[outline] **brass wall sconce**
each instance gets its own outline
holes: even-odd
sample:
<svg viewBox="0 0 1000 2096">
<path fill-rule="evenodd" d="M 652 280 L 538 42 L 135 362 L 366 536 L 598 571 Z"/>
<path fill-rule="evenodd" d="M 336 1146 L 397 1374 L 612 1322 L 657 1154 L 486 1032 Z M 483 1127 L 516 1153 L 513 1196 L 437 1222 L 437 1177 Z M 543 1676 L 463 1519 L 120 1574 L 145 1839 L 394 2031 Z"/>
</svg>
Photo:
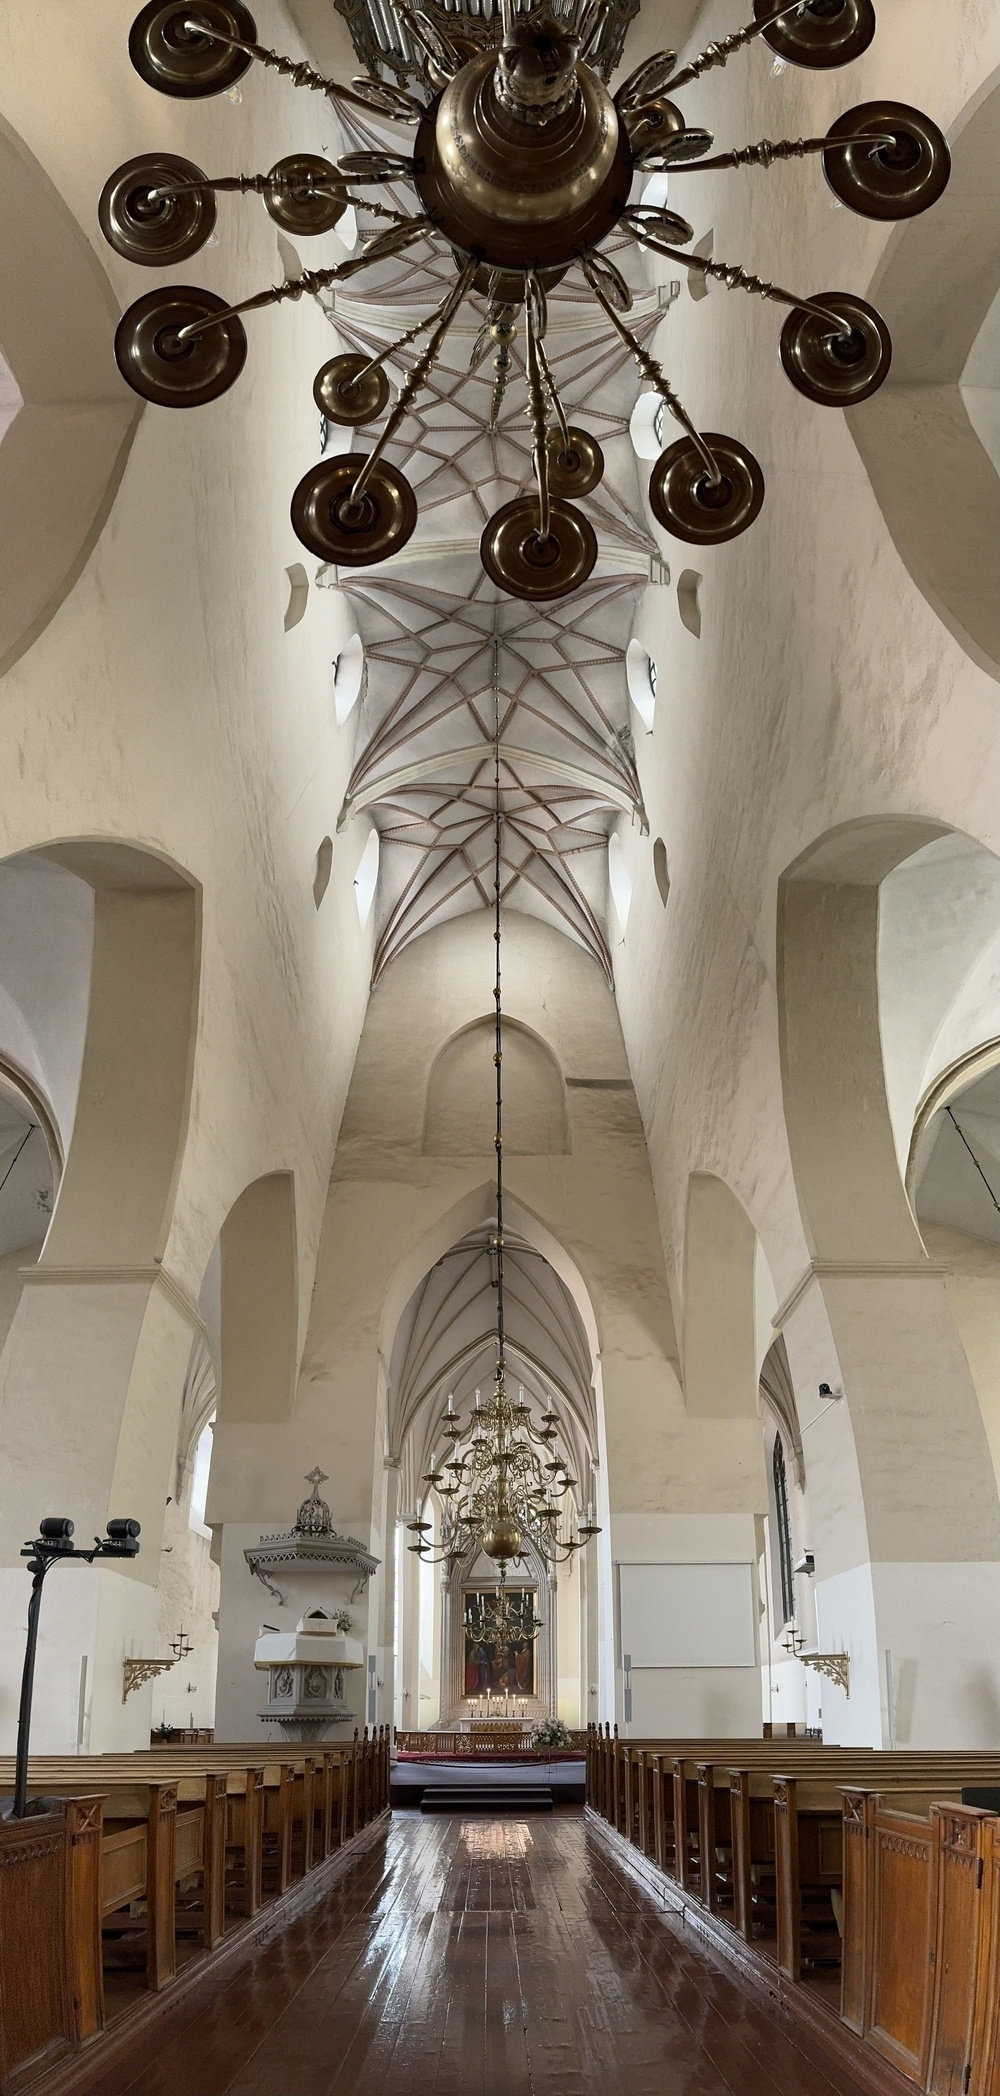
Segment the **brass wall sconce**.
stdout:
<svg viewBox="0 0 1000 2096">
<path fill-rule="evenodd" d="M 122 1704 L 126 1702 L 129 1695 L 150 1680 L 170 1669 L 177 1663 L 175 1659 L 124 1658 L 123 1663 L 123 1681 Z"/>
</svg>

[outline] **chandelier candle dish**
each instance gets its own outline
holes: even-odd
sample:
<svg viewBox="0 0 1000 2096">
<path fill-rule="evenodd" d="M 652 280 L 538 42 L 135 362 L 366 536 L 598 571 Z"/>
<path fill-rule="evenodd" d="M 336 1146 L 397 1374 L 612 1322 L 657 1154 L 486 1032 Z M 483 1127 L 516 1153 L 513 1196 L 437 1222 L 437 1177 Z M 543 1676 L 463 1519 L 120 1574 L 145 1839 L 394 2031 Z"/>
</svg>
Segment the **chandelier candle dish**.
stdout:
<svg viewBox="0 0 1000 2096">
<path fill-rule="evenodd" d="M 754 19 L 680 67 L 671 51 L 650 57 L 612 94 L 600 70 L 615 0 L 547 0 L 524 15 L 505 0 L 500 43 L 481 50 L 405 4 L 396 11 L 424 57 L 425 100 L 372 75 L 342 85 L 257 43 L 255 22 L 241 0 L 152 0 L 132 24 L 128 52 L 142 80 L 166 95 L 190 99 L 228 92 L 255 61 L 368 117 L 415 128 L 413 150 L 352 151 L 333 163 L 313 153 L 288 154 L 268 172 L 212 177 L 179 156 L 156 151 L 128 160 L 106 182 L 98 210 L 104 236 L 126 260 L 147 266 L 176 266 L 198 252 L 214 231 L 218 192 L 256 193 L 281 231 L 300 239 L 332 231 L 350 203 L 387 221 L 358 255 L 227 304 L 212 292 L 183 284 L 146 292 L 124 313 L 114 340 L 119 370 L 137 393 L 159 406 L 194 407 L 215 400 L 239 378 L 248 348 L 241 314 L 327 290 L 422 241 L 445 245 L 455 259 L 455 280 L 438 306 L 374 358 L 345 352 L 316 374 L 313 397 L 332 424 L 371 425 L 389 410 L 369 453 L 328 456 L 305 475 L 292 495 L 292 524 L 303 545 L 325 562 L 366 568 L 402 550 L 417 524 L 418 501 L 404 473 L 385 457 L 465 301 L 478 300 L 482 323 L 472 365 L 494 352 L 493 426 L 519 357 L 527 384 L 535 486 L 490 517 L 479 547 L 485 572 L 507 593 L 530 601 L 561 598 L 587 580 L 598 558 L 595 528 L 578 503 L 599 484 L 604 464 L 595 438 L 570 427 L 545 352 L 546 292 L 572 269 L 581 269 L 595 301 L 683 432 L 657 459 L 649 480 L 649 504 L 660 527 L 691 544 L 721 544 L 749 528 L 766 492 L 760 465 L 738 438 L 700 429 L 626 321 L 632 292 L 602 245 L 612 235 L 789 309 L 780 337 L 780 361 L 791 383 L 814 404 L 847 408 L 869 399 L 888 374 L 892 346 L 883 318 L 854 293 L 832 290 L 800 296 L 731 264 L 691 253 L 692 225 L 668 207 L 629 203 L 635 174 L 757 168 L 816 154 L 838 201 L 870 220 L 905 220 L 934 204 L 950 177 L 950 153 L 939 127 L 918 109 L 884 98 L 848 108 L 821 137 L 762 141 L 714 154 L 712 134 L 687 124 L 676 94 L 759 38 L 786 63 L 823 70 L 845 65 L 866 51 L 876 30 L 872 0 L 754 0 Z M 386 364 L 423 334 L 428 338 L 391 407 Z M 355 193 L 407 181 L 419 206 L 412 214 Z"/>
</svg>

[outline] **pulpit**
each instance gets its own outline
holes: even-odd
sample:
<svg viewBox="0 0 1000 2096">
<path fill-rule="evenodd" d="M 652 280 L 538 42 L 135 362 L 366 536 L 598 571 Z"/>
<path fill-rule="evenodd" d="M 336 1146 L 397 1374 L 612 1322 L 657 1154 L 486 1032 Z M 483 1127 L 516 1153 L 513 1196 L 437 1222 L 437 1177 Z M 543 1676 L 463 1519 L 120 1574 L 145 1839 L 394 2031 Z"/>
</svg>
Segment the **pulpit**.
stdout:
<svg viewBox="0 0 1000 2096">
<path fill-rule="evenodd" d="M 345 1701 L 352 1671 L 365 1669 L 365 1645 L 354 1635 L 355 1619 L 351 1610 L 379 1563 L 356 1538 L 336 1533 L 328 1505 L 318 1494 L 326 1476 L 317 1467 L 306 1477 L 313 1490 L 298 1508 L 294 1526 L 286 1532 L 261 1536 L 259 1544 L 245 1550 L 246 1564 L 281 1608 L 295 1608 L 296 1629 L 282 1630 L 276 1623 L 263 1623 L 255 1645 L 254 1666 L 267 1677 L 266 1705 L 257 1713 L 264 1723 L 278 1725 L 286 1739 L 311 1743 L 335 1735 L 339 1727 L 364 1721 Z"/>
<path fill-rule="evenodd" d="M 345 1677 L 350 1670 L 364 1668 L 364 1645 L 340 1630 L 341 1617 L 318 1607 L 301 1616 L 294 1632 L 263 1631 L 255 1646 L 255 1668 L 267 1674 L 267 1705 L 259 1714 L 262 1719 L 279 1724 L 284 1738 L 303 1741 L 323 1739 L 335 1728 L 353 1721 L 353 1714 L 345 1702 Z"/>
</svg>

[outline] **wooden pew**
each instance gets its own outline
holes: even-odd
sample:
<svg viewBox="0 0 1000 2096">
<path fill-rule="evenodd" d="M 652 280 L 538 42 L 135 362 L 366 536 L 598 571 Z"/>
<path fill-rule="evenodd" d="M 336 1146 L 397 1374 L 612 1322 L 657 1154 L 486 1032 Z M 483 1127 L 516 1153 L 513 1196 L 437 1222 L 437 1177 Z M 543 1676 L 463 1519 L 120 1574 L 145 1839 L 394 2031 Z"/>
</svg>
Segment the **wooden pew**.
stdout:
<svg viewBox="0 0 1000 2096">
<path fill-rule="evenodd" d="M 225 1765 L 196 1775 L 187 1756 L 179 1764 L 169 1749 L 144 1754 L 59 1760 L 50 1757 L 31 1765 L 32 1787 L 68 1801 L 78 1796 L 82 1779 L 100 1785 L 104 1809 L 99 1831 L 99 1915 L 105 1944 L 142 1941 L 147 1983 L 155 1992 L 169 1984 L 176 1971 L 176 1937 L 195 1935 L 203 1948 L 212 1949 L 224 1933 L 227 1910 L 252 1919 L 266 1896 L 280 1897 L 296 1872 L 304 1873 L 346 1838 L 348 1756 L 337 1750 L 318 1757 L 293 1757 L 248 1767 L 246 1753 L 212 1750 L 210 1758 Z M 89 1988 L 94 2003 L 85 2035 L 103 2024 L 102 1960 L 98 1954 Z M 142 1921 L 130 1911 L 141 1902 L 146 1912 Z"/>
<path fill-rule="evenodd" d="M 29 1795 L 51 1800 L 51 1810 L 0 1827 L 0 2081 L 21 2080 L 32 2063 L 97 2037 L 105 2022 L 104 1968 L 138 1951 L 145 1983 L 157 1993 L 169 1987 L 177 1972 L 178 1941 L 211 1953 L 235 1914 L 252 1920 L 269 1890 L 278 1896 L 296 1873 L 306 1873 L 348 1840 L 351 1821 L 361 1827 L 386 1808 L 389 1773 L 389 1733 L 384 1726 L 358 1744 L 310 1753 L 241 1747 L 158 1748 L 131 1755 L 34 1758 L 29 1768 Z M 13 1784 L 13 1763 L 0 1761 L 0 1787 Z"/>
<path fill-rule="evenodd" d="M 848 2026 L 932 2096 L 967 2090 L 978 2096 L 996 2096 L 1000 2014 L 997 1924 L 1000 1917 L 1000 1820 L 960 1801 L 928 1801 L 920 1792 L 885 1796 L 856 1791 L 845 1794 L 845 1943 L 841 2013 Z"/>
<path fill-rule="evenodd" d="M 933 1770 L 941 1790 L 975 1769 L 995 1774 L 998 1764 L 988 1756 L 887 1755 L 870 1749 L 849 1749 L 796 1740 L 749 1742 L 732 1765 L 739 1741 L 699 1742 L 703 1753 L 692 1759 L 690 1742 L 657 1742 L 675 1751 L 658 1754 L 643 1742 L 612 1742 L 612 1811 L 617 1803 L 619 1829 L 712 1912 L 728 1914 L 748 1942 L 761 1933 L 780 1933 L 779 1960 L 783 1970 L 800 1971 L 803 1925 L 812 1964 L 838 1962 L 839 1939 L 833 1895 L 841 1893 L 841 1787 L 866 1781 L 877 1765 L 881 1781 L 910 1783 Z M 785 1792 L 776 1803 L 774 1779 L 778 1773 L 790 1780 L 828 1781 L 829 1789 L 821 1800 L 810 1800 L 800 1826 L 797 1791 Z M 703 1758 L 713 1746 L 720 1759 Z"/>
<path fill-rule="evenodd" d="M 770 1922 L 778 1967 L 792 1985 L 801 1983 L 804 1966 L 841 1963 L 841 2014 L 846 2025 L 931 2096 L 1000 2096 L 1000 1817 L 977 1802 L 1000 1788 L 1000 1759 L 997 1755 L 837 1749 L 799 1740 L 755 1742 L 733 1755 L 733 1742 L 713 1743 L 691 1767 L 689 1742 L 619 1743 L 596 1731 L 589 1750 L 591 1798 L 603 1797 L 608 1818 L 625 1816 L 632 1839 L 716 1913 L 724 1912 L 748 1943 Z M 631 1815 L 622 1813 L 622 1795 L 635 1802 Z M 674 1813 L 680 1830 L 677 1842 L 667 1821 Z M 715 1760 L 720 1744 L 728 1766 Z"/>
</svg>

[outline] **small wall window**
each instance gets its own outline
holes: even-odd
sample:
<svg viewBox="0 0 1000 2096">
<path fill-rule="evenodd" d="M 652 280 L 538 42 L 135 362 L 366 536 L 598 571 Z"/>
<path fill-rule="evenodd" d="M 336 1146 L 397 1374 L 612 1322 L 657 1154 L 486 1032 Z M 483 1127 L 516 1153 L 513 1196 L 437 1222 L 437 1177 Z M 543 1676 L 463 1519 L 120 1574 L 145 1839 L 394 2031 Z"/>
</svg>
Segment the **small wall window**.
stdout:
<svg viewBox="0 0 1000 2096">
<path fill-rule="evenodd" d="M 326 835 L 321 842 L 316 855 L 313 885 L 314 907 L 318 910 L 327 891 L 332 871 L 333 843 L 330 837 Z"/>
<path fill-rule="evenodd" d="M 669 177 L 667 172 L 662 171 L 652 174 L 643 187 L 640 200 L 643 205 L 654 208 L 662 208 L 667 205 L 669 193 Z"/>
<path fill-rule="evenodd" d="M 305 568 L 301 563 L 295 562 L 286 569 L 286 575 L 288 586 L 288 597 L 284 617 L 284 631 L 289 631 L 301 621 L 305 614 L 308 602 L 309 584 Z"/>
<path fill-rule="evenodd" d="M 775 1540 L 776 1568 L 780 1593 L 782 1625 L 794 1621 L 795 1603 L 792 1542 L 788 1497 L 786 1466 L 781 1434 L 775 1436 L 772 1458 L 776 1533 Z"/>
<path fill-rule="evenodd" d="M 690 295 L 696 301 L 704 299 L 714 287 L 713 280 L 704 272 L 696 268 L 688 270 L 688 287 Z M 707 261 L 713 260 L 714 227 L 694 243 L 691 252 Z"/>
<path fill-rule="evenodd" d="M 653 726 L 658 675 L 657 666 L 639 641 L 633 640 L 629 644 L 626 654 L 626 676 L 630 698 L 647 730 L 651 731 Z"/>
<path fill-rule="evenodd" d="M 664 404 L 659 394 L 655 392 L 640 393 L 631 415 L 629 427 L 632 445 L 637 457 L 644 460 L 655 460 L 663 449 L 662 438 L 664 428 L 663 415 Z"/>
<path fill-rule="evenodd" d="M 663 839 L 658 836 L 653 843 L 653 862 L 654 876 L 662 904 L 665 908 L 669 899 L 670 883 L 666 849 Z"/>
<path fill-rule="evenodd" d="M 362 927 L 367 922 L 375 896 L 378 874 L 380 847 L 379 832 L 373 828 L 369 836 L 360 860 L 354 882 L 359 917 Z"/>
<path fill-rule="evenodd" d="M 213 1449 L 215 1414 L 202 1429 L 197 1443 L 194 1458 L 189 1516 L 189 1527 L 204 1535 L 210 1534 L 205 1520 L 211 1462 Z"/>
<path fill-rule="evenodd" d="M 632 896 L 632 878 L 627 866 L 621 841 L 616 832 L 609 837 L 608 856 L 609 883 L 616 913 L 622 933 L 626 931 Z"/>
<path fill-rule="evenodd" d="M 702 624 L 700 600 L 700 590 L 703 578 L 699 572 L 686 568 L 678 578 L 677 587 L 678 608 L 682 624 L 695 638 L 700 638 Z"/>
<path fill-rule="evenodd" d="M 354 633 L 334 660 L 333 692 L 335 716 L 338 726 L 347 719 L 363 690 L 366 676 L 366 667 L 363 644 L 360 635 Z"/>
</svg>

